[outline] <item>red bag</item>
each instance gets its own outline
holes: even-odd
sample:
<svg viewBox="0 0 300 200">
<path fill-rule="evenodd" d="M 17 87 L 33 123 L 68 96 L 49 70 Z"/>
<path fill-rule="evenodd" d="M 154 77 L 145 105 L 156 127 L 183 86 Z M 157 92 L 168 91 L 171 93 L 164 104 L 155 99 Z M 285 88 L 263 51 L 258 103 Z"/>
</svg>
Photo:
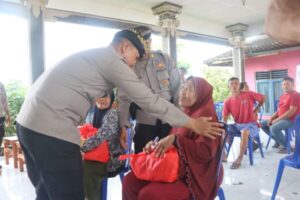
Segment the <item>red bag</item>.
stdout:
<svg viewBox="0 0 300 200">
<path fill-rule="evenodd" d="M 137 178 L 142 180 L 151 181 L 166 182 L 170 183 L 175 181 L 178 179 L 179 165 L 179 157 L 177 149 L 175 147 L 171 147 L 164 155 L 163 158 L 159 158 L 155 157 L 155 152 L 149 153 L 151 154 L 146 154 L 143 152 L 137 154 L 133 154 L 121 155 L 118 159 L 123 160 L 130 158 L 130 163 L 131 169 Z"/>
<path fill-rule="evenodd" d="M 92 161 L 96 161 L 104 163 L 108 162 L 110 158 L 109 151 L 109 146 L 107 141 L 105 139 L 101 144 L 94 149 L 90 151 L 84 153 L 83 159 L 86 160 Z M 93 127 L 91 124 L 86 124 L 84 125 L 79 127 L 80 134 L 82 138 L 86 139 L 95 135 L 96 134 L 98 129 Z"/>
</svg>

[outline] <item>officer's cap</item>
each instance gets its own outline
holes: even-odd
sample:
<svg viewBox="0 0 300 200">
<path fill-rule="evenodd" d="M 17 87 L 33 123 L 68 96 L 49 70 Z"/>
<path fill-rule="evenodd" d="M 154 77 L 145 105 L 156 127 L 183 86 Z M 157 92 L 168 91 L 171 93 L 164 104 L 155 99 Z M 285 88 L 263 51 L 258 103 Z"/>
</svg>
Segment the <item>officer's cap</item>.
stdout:
<svg viewBox="0 0 300 200">
<path fill-rule="evenodd" d="M 150 27 L 144 26 L 137 26 L 132 29 L 135 30 L 138 34 L 142 36 L 144 40 L 147 40 L 151 38 L 151 31 L 152 31 Z"/>
<path fill-rule="evenodd" d="M 136 30 L 132 29 L 128 29 L 120 31 L 115 34 L 114 39 L 117 38 L 125 38 L 129 40 L 135 47 L 138 51 L 139 53 L 139 57 L 142 58 L 145 52 L 144 44 L 144 40 L 142 36 L 140 35 L 139 34 Z"/>
</svg>

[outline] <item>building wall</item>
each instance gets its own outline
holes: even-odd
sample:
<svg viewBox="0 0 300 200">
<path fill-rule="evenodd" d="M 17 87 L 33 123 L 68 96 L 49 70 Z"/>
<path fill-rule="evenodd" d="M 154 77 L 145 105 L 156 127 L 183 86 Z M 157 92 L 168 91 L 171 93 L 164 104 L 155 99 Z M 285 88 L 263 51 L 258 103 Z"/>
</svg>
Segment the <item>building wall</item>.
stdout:
<svg viewBox="0 0 300 200">
<path fill-rule="evenodd" d="M 246 81 L 250 87 L 250 91 L 251 90 L 255 91 L 255 72 L 265 71 L 276 70 L 288 69 L 288 75 L 296 80 L 296 66 L 300 64 L 300 50 L 295 50 L 293 51 L 283 52 L 278 54 L 265 56 L 248 58 L 245 62 L 245 72 L 246 76 L 245 77 Z M 297 88 L 299 92 L 300 88 Z"/>
</svg>

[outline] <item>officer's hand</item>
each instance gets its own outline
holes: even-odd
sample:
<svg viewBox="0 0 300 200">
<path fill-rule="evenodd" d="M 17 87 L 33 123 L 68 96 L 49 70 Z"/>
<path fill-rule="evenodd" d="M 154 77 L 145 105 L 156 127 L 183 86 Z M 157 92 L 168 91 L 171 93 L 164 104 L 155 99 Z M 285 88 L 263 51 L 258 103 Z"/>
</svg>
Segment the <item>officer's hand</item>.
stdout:
<svg viewBox="0 0 300 200">
<path fill-rule="evenodd" d="M 125 127 L 123 127 L 122 129 L 121 127 L 120 139 L 119 137 L 120 144 L 123 149 L 127 149 L 128 148 L 127 145 L 127 131 Z"/>
<path fill-rule="evenodd" d="M 196 133 L 207 137 L 213 139 L 215 139 L 216 136 L 221 136 L 224 131 L 222 123 L 215 122 L 211 122 L 212 118 L 213 117 L 200 117 L 196 119 L 192 118 L 190 118 L 186 125 L 184 127 L 191 129 L 192 131 Z"/>
<path fill-rule="evenodd" d="M 173 135 L 170 135 L 160 140 L 155 147 L 155 156 L 158 157 L 162 158 L 164 154 L 174 143 L 175 139 L 175 135 L 171 134 Z"/>
</svg>

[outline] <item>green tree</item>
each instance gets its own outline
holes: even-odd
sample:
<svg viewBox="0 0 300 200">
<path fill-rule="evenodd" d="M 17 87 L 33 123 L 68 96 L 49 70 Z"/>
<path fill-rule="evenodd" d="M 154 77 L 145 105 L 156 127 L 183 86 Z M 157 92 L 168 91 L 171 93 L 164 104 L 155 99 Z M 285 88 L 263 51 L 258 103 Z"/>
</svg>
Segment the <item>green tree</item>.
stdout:
<svg viewBox="0 0 300 200">
<path fill-rule="evenodd" d="M 213 96 L 215 102 L 221 102 L 225 100 L 229 95 L 229 91 L 227 86 L 227 82 L 229 78 L 233 76 L 233 71 L 232 67 L 205 67 L 203 71 L 204 72 L 204 76 L 209 83 L 213 85 L 214 89 Z"/>
<path fill-rule="evenodd" d="M 8 102 L 11 118 L 11 126 L 7 127 L 6 128 L 6 136 L 8 136 L 15 135 L 16 131 L 14 123 L 17 115 L 19 112 L 22 105 L 24 101 L 27 90 L 27 87 L 20 81 L 10 81 L 9 83 L 5 84 L 6 93 L 7 93 Z"/>
<path fill-rule="evenodd" d="M 177 44 L 177 68 L 184 68 L 186 71 L 187 73 L 191 67 L 191 64 L 183 58 L 182 57 L 181 55 L 184 48 L 184 44 L 179 42 Z"/>
</svg>

